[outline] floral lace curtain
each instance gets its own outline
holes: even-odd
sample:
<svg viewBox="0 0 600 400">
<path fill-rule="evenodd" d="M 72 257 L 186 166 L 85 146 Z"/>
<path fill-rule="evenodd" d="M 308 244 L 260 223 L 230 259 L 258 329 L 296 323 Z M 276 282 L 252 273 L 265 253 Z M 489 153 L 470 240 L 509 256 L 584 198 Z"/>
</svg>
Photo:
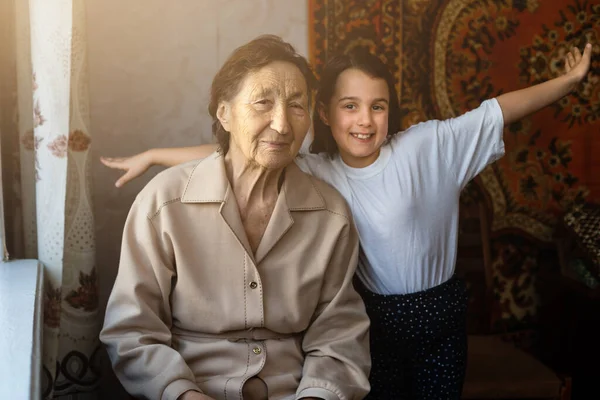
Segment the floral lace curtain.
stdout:
<svg viewBox="0 0 600 400">
<path fill-rule="evenodd" d="M 90 181 L 90 159 L 89 102 L 87 89 L 86 36 L 84 0 L 6 0 L 0 6 L 1 45 L 0 70 L 0 131 L 2 135 L 2 170 L 7 248 L 10 258 L 40 259 L 45 269 L 43 356 L 43 398 L 96 398 L 95 390 L 99 379 L 98 338 L 99 326 L 97 276 L 95 261 L 95 243 Z"/>
</svg>

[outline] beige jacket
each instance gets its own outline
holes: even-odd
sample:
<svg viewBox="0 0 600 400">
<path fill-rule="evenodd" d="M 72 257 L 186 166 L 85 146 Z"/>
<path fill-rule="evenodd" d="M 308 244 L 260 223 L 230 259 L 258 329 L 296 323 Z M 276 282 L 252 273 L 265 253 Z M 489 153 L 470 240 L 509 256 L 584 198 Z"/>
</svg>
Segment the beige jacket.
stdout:
<svg viewBox="0 0 600 400">
<path fill-rule="evenodd" d="M 369 390 L 368 376 L 370 367 L 368 340 L 369 321 L 360 297 L 353 289 L 352 280 L 357 262 L 358 239 L 349 209 L 340 195 L 328 185 L 300 171 L 295 164 L 289 166 L 273 213 L 255 256 L 251 251 L 226 174 L 223 157 L 216 153 L 202 161 L 184 164 L 161 173 L 145 187 L 135 200 L 125 225 L 118 276 L 108 303 L 101 339 L 106 345 L 116 374 L 126 389 L 139 398 L 173 400 L 189 389 L 199 390 L 218 400 L 297 399 L 310 396 L 329 400 L 362 399 Z"/>
</svg>

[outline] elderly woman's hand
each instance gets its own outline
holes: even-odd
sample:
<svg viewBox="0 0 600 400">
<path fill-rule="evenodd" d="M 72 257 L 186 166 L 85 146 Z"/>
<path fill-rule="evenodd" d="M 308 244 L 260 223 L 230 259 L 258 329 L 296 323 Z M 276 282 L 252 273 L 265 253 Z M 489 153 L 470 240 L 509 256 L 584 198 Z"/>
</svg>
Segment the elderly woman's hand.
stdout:
<svg viewBox="0 0 600 400">
<path fill-rule="evenodd" d="M 178 400 L 214 400 L 213 398 L 196 391 L 192 390 L 190 390 L 178 397 Z"/>
</svg>

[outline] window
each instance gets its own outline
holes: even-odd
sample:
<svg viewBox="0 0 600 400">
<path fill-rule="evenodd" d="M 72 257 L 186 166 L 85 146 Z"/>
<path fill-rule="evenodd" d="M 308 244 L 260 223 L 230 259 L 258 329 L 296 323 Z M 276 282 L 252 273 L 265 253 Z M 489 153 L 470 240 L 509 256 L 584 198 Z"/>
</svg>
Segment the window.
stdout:
<svg viewBox="0 0 600 400">
<path fill-rule="evenodd" d="M 4 221 L 5 221 L 3 201 L 3 180 L 0 175 L 0 241 L 1 261 L 7 261 L 8 255 L 6 243 L 5 238 L 6 234 Z M 2 140 L 0 139 L 0 172 L 5 170 L 2 165 Z M 0 130 L 0 138 L 3 136 Z"/>
</svg>

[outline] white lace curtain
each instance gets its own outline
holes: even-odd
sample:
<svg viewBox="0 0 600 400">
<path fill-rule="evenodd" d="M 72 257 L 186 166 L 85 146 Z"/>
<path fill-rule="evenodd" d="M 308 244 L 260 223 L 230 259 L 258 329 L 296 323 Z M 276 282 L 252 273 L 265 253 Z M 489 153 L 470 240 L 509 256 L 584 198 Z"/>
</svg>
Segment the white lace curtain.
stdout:
<svg viewBox="0 0 600 400">
<path fill-rule="evenodd" d="M 98 348 L 99 316 L 94 227 L 90 189 L 90 143 L 86 54 L 85 0 L 3 0 L 0 5 L 0 120 L 5 238 L 10 258 L 39 259 L 44 266 L 45 277 L 43 355 L 43 398 L 94 398 L 99 375 Z"/>
</svg>

